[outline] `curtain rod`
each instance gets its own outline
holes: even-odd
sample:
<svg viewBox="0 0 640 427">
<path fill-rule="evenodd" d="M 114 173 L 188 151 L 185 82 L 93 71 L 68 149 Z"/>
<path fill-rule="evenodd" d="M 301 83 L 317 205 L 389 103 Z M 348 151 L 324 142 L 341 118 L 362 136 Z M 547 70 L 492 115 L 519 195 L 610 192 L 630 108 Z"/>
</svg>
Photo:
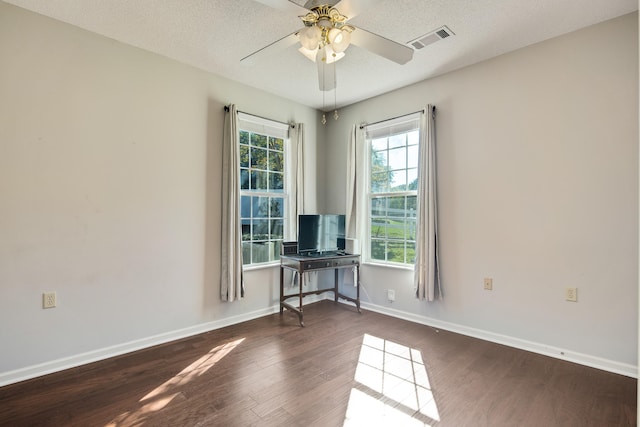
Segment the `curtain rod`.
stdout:
<svg viewBox="0 0 640 427">
<path fill-rule="evenodd" d="M 288 126 L 292 127 L 290 128 L 295 128 L 295 124 L 293 123 L 286 123 L 275 120 L 257 115 L 238 110 L 237 111 L 238 113 L 242 113 L 251 116 L 265 120 L 269 120 L 270 121 Z M 224 105 L 224 110 L 225 112 L 229 112 L 229 106 Z"/>
<path fill-rule="evenodd" d="M 382 120 L 376 122 L 363 124 L 360 125 L 360 129 L 363 129 L 368 126 L 383 123 L 387 121 L 398 119 L 407 116 L 417 113 L 425 113 L 426 108 L 423 108 L 423 109 L 416 111 L 404 114 L 394 117 L 388 119 Z M 435 112 L 436 108 L 434 105 L 432 108 L 432 112 L 436 113 Z"/>
</svg>

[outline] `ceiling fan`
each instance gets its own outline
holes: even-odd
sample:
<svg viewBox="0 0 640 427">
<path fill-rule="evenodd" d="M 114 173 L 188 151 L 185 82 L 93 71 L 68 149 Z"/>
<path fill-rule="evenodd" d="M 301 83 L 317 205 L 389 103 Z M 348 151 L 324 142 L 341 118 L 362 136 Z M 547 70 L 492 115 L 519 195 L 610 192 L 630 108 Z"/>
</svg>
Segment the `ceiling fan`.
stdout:
<svg viewBox="0 0 640 427">
<path fill-rule="evenodd" d="M 321 91 L 328 91 L 336 88 L 335 73 L 335 62 L 345 56 L 344 52 L 351 43 L 399 64 L 404 64 L 412 59 L 413 52 L 411 48 L 347 23 L 351 19 L 364 10 L 373 8 L 382 0 L 308 0 L 303 7 L 292 0 L 254 0 L 258 2 L 289 13 L 296 13 L 301 19 L 304 26 L 300 29 L 260 49 L 241 59 L 245 63 L 259 61 L 261 57 L 272 55 L 276 51 L 284 49 L 297 43 L 301 44 L 299 51 L 317 64 L 318 68 L 319 87 Z"/>
</svg>

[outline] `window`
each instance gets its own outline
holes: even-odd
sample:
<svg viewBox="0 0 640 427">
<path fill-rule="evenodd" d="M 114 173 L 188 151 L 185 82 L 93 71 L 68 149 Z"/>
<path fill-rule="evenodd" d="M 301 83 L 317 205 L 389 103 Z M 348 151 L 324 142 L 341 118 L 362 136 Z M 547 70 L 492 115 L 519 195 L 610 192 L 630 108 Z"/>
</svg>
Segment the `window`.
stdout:
<svg viewBox="0 0 640 427">
<path fill-rule="evenodd" d="M 243 265 L 251 265 L 269 263 L 279 260 L 281 244 L 283 240 L 288 196 L 286 191 L 285 162 L 285 153 L 288 134 L 288 126 L 283 124 L 239 113 L 239 125 L 241 204 L 241 210 Z"/>
<path fill-rule="evenodd" d="M 416 218 L 419 147 L 420 134 L 419 115 L 411 115 L 374 125 L 367 126 L 366 139 L 370 155 L 368 173 L 368 200 L 369 212 L 368 259 L 372 262 L 395 264 L 413 264 L 415 260 Z"/>
</svg>

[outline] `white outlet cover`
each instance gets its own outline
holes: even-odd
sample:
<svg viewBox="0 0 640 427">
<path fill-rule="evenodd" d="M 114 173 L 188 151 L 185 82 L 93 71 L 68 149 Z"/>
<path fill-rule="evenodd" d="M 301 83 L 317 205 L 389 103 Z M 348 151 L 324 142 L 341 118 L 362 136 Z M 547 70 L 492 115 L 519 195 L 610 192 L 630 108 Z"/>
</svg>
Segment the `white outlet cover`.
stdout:
<svg viewBox="0 0 640 427">
<path fill-rule="evenodd" d="M 577 288 L 566 287 L 565 292 L 565 297 L 566 301 L 575 302 L 577 302 Z"/>
<path fill-rule="evenodd" d="M 57 303 L 56 293 L 54 292 L 46 292 L 48 293 L 43 293 L 43 307 L 44 309 L 51 308 L 55 308 Z"/>
</svg>

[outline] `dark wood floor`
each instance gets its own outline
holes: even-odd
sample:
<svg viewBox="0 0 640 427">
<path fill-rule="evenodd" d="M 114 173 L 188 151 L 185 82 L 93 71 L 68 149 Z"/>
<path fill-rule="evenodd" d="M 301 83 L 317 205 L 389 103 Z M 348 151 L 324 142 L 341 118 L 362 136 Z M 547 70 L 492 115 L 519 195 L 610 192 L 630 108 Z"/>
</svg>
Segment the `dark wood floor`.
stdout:
<svg viewBox="0 0 640 427">
<path fill-rule="evenodd" d="M 296 317 L 286 311 L 282 318 L 276 314 L 164 345 L 0 388 L 0 424 L 10 426 L 350 426 L 621 426 L 636 425 L 636 380 L 630 378 L 447 332 L 366 311 L 358 315 L 351 306 L 325 301 L 305 307 L 305 328 L 299 327 Z"/>
</svg>

